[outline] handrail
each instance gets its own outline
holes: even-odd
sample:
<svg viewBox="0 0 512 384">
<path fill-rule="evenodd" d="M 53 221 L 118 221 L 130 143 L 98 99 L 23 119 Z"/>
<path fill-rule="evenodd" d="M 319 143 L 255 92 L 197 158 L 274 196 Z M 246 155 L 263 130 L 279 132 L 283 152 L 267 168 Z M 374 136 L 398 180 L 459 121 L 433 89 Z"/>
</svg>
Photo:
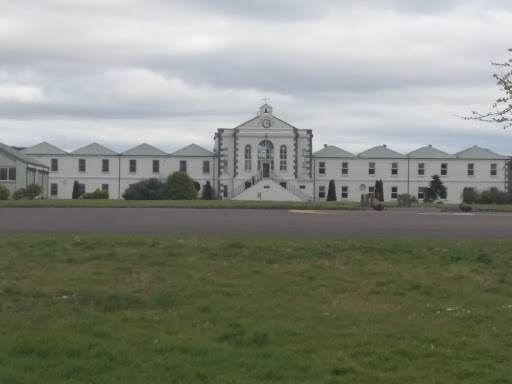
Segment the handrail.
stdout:
<svg viewBox="0 0 512 384">
<path fill-rule="evenodd" d="M 230 191 L 229 198 L 232 199 L 246 190 L 259 182 L 262 178 L 262 173 L 263 172 L 259 171 L 258 172 L 249 178 L 243 181 L 236 187 L 232 190 Z M 250 187 L 246 187 L 246 183 L 250 183 Z"/>
<path fill-rule="evenodd" d="M 271 180 L 282 186 L 292 194 L 297 197 L 303 201 L 311 201 L 312 199 L 309 195 L 302 191 L 294 185 L 290 183 L 280 176 L 273 171 L 272 171 L 270 175 Z M 284 186 L 280 183 L 285 183 L 286 186 Z"/>
</svg>

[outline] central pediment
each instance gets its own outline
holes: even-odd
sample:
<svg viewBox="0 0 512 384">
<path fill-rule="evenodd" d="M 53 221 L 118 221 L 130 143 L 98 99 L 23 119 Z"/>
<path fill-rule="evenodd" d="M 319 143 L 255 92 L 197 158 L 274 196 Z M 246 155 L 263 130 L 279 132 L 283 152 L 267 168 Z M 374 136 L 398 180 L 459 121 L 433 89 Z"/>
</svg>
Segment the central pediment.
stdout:
<svg viewBox="0 0 512 384">
<path fill-rule="evenodd" d="M 272 107 L 268 104 L 263 104 L 260 108 L 258 115 L 254 118 L 236 127 L 236 129 L 241 130 L 249 130 L 253 129 L 264 130 L 274 130 L 276 129 L 281 130 L 286 129 L 295 130 L 295 127 L 278 118 L 273 115 L 273 111 Z"/>
</svg>

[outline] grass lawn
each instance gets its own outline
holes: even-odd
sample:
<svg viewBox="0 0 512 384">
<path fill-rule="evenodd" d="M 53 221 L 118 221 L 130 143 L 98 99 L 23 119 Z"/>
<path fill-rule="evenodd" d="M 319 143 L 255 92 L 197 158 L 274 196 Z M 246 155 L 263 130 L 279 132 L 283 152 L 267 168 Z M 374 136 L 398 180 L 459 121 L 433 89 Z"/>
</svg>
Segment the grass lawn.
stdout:
<svg viewBox="0 0 512 384">
<path fill-rule="evenodd" d="M 196 237 L 113 235 L 0 235 L 0 383 L 411 383 L 511 383 L 510 355 L 512 348 L 512 241 L 496 241 L 257 238 L 253 237 Z"/>
<path fill-rule="evenodd" d="M 47 199 L 45 200 L 0 200 L 0 207 L 61 207 L 65 208 L 74 207 L 99 207 L 122 208 L 128 207 L 139 208 L 198 208 L 209 209 L 213 208 L 222 209 L 298 209 L 359 210 L 368 208 L 361 208 L 359 202 L 321 202 L 257 201 L 219 200 L 194 200 L 190 201 L 176 200 L 147 200 L 143 201 L 123 200 L 65 199 Z M 512 212 L 512 205 L 479 205 L 473 204 L 473 211 L 496 212 Z M 442 210 L 450 210 L 459 211 L 458 204 L 443 204 L 413 203 L 412 208 L 436 208 Z M 384 202 L 385 208 L 393 208 L 397 207 L 396 202 Z"/>
</svg>

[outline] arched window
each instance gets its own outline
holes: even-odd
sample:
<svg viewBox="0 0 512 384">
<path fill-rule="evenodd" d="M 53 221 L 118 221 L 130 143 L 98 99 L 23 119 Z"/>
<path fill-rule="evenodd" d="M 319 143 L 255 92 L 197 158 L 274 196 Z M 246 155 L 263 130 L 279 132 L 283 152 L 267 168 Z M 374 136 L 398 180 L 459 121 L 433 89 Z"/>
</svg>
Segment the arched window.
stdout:
<svg viewBox="0 0 512 384">
<path fill-rule="evenodd" d="M 251 171 L 252 167 L 252 149 L 251 145 L 247 144 L 245 147 L 245 171 Z"/>
<path fill-rule="evenodd" d="M 270 170 L 274 170 L 274 147 L 272 143 L 268 140 L 264 140 L 259 143 L 258 148 L 258 170 L 261 170 L 261 165 L 263 162 L 271 164 L 270 165 Z"/>
<path fill-rule="evenodd" d="M 286 145 L 281 145 L 280 150 L 280 170 L 282 171 L 286 171 L 287 169 L 287 149 Z"/>
</svg>

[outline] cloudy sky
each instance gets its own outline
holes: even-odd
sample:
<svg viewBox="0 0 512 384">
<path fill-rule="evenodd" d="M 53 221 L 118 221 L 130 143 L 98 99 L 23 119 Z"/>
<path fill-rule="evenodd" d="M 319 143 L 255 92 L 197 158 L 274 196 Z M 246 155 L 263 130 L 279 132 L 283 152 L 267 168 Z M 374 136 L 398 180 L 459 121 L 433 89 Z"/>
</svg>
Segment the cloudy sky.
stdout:
<svg viewBox="0 0 512 384">
<path fill-rule="evenodd" d="M 145 142 L 170 153 L 193 142 L 211 150 L 215 129 L 235 127 L 253 117 L 267 96 L 276 116 L 299 128 L 313 129 L 315 150 L 325 143 L 336 145 L 354 153 L 382 144 L 404 153 L 428 144 L 452 153 L 476 144 L 512 156 L 512 127 L 505 130 L 498 126 L 458 119 L 455 115 L 470 115 L 472 109 L 487 112 L 500 93 L 492 75 L 495 71 L 490 62 L 507 60 L 512 43 L 512 1 L 508 0 L 307 0 L 0 0 L 0 141 L 13 146 L 29 146 L 46 141 L 66 150 L 73 150 L 95 141 L 119 152 Z"/>
</svg>

